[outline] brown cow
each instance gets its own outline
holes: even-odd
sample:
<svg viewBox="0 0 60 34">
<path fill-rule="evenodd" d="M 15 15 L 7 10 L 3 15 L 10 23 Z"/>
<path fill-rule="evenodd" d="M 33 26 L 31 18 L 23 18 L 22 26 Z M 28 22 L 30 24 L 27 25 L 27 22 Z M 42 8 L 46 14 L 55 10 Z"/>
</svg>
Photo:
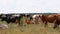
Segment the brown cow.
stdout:
<svg viewBox="0 0 60 34">
<path fill-rule="evenodd" d="M 56 14 L 56 21 L 54 27 L 54 28 L 58 28 L 56 27 L 59 26 L 60 22 L 60 14 Z"/>
<path fill-rule="evenodd" d="M 52 15 L 40 15 L 40 17 L 42 21 L 45 25 L 45 28 L 48 22 L 51 23 L 55 23 L 56 19 L 56 15 L 54 14 L 50 14 Z M 54 25 L 54 27 L 55 27 L 55 26 Z"/>
</svg>

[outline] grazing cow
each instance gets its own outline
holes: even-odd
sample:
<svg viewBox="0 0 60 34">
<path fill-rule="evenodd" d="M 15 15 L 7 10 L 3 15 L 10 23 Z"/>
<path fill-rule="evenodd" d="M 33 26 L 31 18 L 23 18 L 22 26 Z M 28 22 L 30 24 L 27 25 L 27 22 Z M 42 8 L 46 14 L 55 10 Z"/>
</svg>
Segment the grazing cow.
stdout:
<svg viewBox="0 0 60 34">
<path fill-rule="evenodd" d="M 58 17 L 54 14 L 50 14 L 52 15 L 40 15 L 40 17 L 42 21 L 45 25 L 46 26 L 48 22 L 51 23 L 55 23 L 56 21 L 56 17 Z M 54 25 L 54 27 L 55 27 L 55 26 Z"/>
</svg>

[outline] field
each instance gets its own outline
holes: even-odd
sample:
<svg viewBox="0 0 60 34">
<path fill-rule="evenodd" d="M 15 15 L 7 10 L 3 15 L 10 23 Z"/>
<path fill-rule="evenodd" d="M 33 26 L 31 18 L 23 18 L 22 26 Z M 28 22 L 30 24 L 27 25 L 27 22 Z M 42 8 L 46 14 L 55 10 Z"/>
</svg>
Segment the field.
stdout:
<svg viewBox="0 0 60 34">
<path fill-rule="evenodd" d="M 52 26 L 52 24 L 50 22 L 47 27 L 44 27 L 44 26 L 40 21 L 39 24 L 28 24 L 24 23 L 23 26 L 18 26 L 17 24 L 13 23 L 12 23 L 8 25 L 9 27 L 10 28 L 3 30 L 4 29 L 0 29 L 0 34 L 60 34 L 60 28 L 58 27 L 57 29 L 53 29 Z M 1 24 L 7 24 L 4 20 L 3 22 L 0 21 Z M 23 17 L 22 21 L 24 19 Z"/>
</svg>

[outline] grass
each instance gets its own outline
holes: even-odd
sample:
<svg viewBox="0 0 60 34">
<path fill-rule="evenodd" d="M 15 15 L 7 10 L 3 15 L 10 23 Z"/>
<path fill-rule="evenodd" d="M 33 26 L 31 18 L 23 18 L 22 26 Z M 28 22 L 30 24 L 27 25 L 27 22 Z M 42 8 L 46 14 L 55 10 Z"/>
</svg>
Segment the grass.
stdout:
<svg viewBox="0 0 60 34">
<path fill-rule="evenodd" d="M 41 22 L 38 24 L 29 24 L 29 25 L 23 22 L 24 23 L 23 26 L 19 26 L 16 24 L 9 24 L 9 28 L 4 30 L 1 30 L 0 28 L 0 34 L 60 34 L 60 29 L 53 29 L 52 27 L 48 27 L 52 25 L 51 24 L 49 25 L 45 28 L 43 24 Z M 0 21 L 0 23 L 5 24 L 7 24 L 5 21 L 3 22 Z"/>
</svg>

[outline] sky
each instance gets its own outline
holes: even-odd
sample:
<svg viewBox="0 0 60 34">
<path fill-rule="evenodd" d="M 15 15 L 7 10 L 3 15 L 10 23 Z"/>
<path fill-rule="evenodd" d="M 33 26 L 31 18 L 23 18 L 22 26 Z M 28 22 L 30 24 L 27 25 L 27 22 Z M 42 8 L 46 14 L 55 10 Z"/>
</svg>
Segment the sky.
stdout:
<svg viewBox="0 0 60 34">
<path fill-rule="evenodd" d="M 60 0 L 0 0 L 0 13 L 60 13 Z"/>
</svg>

